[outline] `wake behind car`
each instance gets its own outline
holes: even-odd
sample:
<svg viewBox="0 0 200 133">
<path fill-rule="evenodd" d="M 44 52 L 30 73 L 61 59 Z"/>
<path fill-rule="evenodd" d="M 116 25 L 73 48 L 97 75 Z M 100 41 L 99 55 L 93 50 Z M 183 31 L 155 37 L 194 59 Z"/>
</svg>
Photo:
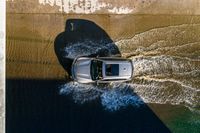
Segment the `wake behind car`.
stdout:
<svg viewBox="0 0 200 133">
<path fill-rule="evenodd" d="M 118 82 L 122 82 L 131 80 L 133 75 L 133 65 L 131 60 L 129 59 L 120 58 L 112 57 L 77 57 L 73 62 L 71 70 L 72 75 L 72 79 L 80 83 L 101 83 Z"/>
</svg>

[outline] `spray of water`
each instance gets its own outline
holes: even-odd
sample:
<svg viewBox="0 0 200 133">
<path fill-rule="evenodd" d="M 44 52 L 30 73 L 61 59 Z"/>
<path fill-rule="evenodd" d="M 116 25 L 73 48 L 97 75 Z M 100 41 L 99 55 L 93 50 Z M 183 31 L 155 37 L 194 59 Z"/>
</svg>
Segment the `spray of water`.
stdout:
<svg viewBox="0 0 200 133">
<path fill-rule="evenodd" d="M 109 110 L 117 110 L 130 105 L 136 107 L 140 107 L 144 103 L 158 103 L 163 104 L 167 103 L 172 104 L 181 104 L 191 108 L 200 107 L 200 36 L 200 24 L 195 24 L 191 25 L 185 24 L 183 25 L 166 27 L 153 29 L 136 35 L 132 38 L 118 41 L 116 44 L 120 50 L 123 56 L 132 59 L 134 67 L 134 77 L 130 83 L 108 85 L 103 87 L 99 87 L 94 85 L 84 85 L 76 83 L 68 83 L 62 86 L 59 93 L 69 95 L 70 93 L 75 101 L 81 103 L 99 98 L 101 99 L 101 102 L 104 107 Z M 89 55 L 92 50 L 98 50 L 99 46 L 91 43 L 91 45 L 83 45 L 87 48 L 80 48 L 82 44 L 77 44 L 77 46 L 66 48 L 66 53 L 70 53 L 71 57 L 78 52 Z M 110 49 L 109 44 L 99 48 Z"/>
<path fill-rule="evenodd" d="M 74 44 L 69 44 L 69 46 L 65 47 L 64 51 L 66 52 L 65 57 L 69 58 L 73 58 L 72 59 L 78 56 L 87 56 L 96 55 L 105 56 L 109 56 L 113 55 L 118 54 L 117 47 L 114 43 L 109 43 L 102 45 L 99 44 L 99 41 L 98 43 L 93 41 L 89 40 L 86 39 L 85 41 L 81 42 L 77 42 Z M 104 41 L 105 40 L 102 40 L 102 44 Z"/>
<path fill-rule="evenodd" d="M 85 85 L 77 83 L 70 82 L 60 86 L 60 94 L 63 95 L 71 95 L 73 99 L 76 103 L 78 103 L 82 104 L 86 102 L 98 99 L 100 99 L 103 107 L 107 110 L 111 111 L 115 111 L 130 105 L 131 106 L 137 107 L 141 107 L 144 103 L 140 97 L 136 95 L 133 91 L 133 89 L 130 85 L 126 84 L 114 84 L 106 85 L 102 87 L 98 87 L 93 85 Z"/>
</svg>

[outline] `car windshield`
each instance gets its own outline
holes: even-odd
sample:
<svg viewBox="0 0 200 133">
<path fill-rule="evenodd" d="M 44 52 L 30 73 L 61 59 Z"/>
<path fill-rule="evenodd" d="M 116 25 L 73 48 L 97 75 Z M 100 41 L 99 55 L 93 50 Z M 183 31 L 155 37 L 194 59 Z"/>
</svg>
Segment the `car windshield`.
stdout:
<svg viewBox="0 0 200 133">
<path fill-rule="evenodd" d="M 91 76 L 92 80 L 97 80 L 102 79 L 102 61 L 96 60 L 92 60 L 91 63 Z"/>
</svg>

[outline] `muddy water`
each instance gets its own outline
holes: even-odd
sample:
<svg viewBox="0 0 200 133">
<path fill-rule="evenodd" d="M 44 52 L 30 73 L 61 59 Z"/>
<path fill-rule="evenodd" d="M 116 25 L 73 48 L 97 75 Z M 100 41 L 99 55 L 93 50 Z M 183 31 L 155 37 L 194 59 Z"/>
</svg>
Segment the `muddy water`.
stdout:
<svg viewBox="0 0 200 133">
<path fill-rule="evenodd" d="M 161 55 L 162 53 L 174 55 L 175 54 L 189 56 L 193 58 L 197 58 L 199 45 L 197 44 L 191 44 L 188 49 L 186 44 L 179 48 L 179 53 L 171 51 L 166 51 L 169 47 L 183 44 L 184 43 L 194 42 L 198 41 L 198 26 L 194 26 L 200 22 L 200 16 L 162 15 L 89 15 L 73 15 L 51 14 L 43 13 L 45 14 L 24 14 L 8 13 L 6 26 L 7 38 L 6 56 L 7 62 L 7 77 L 14 78 L 55 78 L 62 78 L 66 75 L 63 68 L 59 64 L 54 51 L 54 43 L 56 36 L 64 31 L 66 20 L 72 18 L 81 18 L 93 21 L 103 29 L 104 29 L 113 41 L 116 42 L 123 55 L 127 55 L 130 56 L 138 53 L 141 54 L 142 47 L 146 47 L 154 42 L 155 44 L 148 48 L 148 54 Z M 178 26 L 183 24 L 190 25 L 190 26 L 181 26 L 175 30 L 170 31 L 170 27 L 168 28 L 156 31 L 155 28 L 173 26 Z M 166 48 L 159 50 L 159 45 L 166 46 Z M 134 38 L 131 40 L 125 40 L 129 38 Z M 180 39 L 176 40 L 177 36 Z M 194 47 L 196 50 L 192 51 Z M 163 34 L 160 37 L 159 34 Z M 176 29 L 172 27 L 171 29 Z M 152 29 L 155 29 L 153 32 Z M 48 72 L 47 68 L 48 65 Z"/>
<path fill-rule="evenodd" d="M 85 85 L 69 82 L 58 87 L 61 95 L 71 95 L 76 103 L 83 103 L 100 98 L 102 106 L 109 110 L 116 110 L 131 105 L 135 107 L 141 106 L 145 103 L 154 103 L 174 105 L 182 105 L 198 112 L 200 105 L 200 16 L 162 15 L 80 15 L 44 14 L 10 14 L 7 15 L 7 44 L 6 48 L 7 74 L 7 78 L 24 79 L 63 79 L 67 74 L 63 67 L 59 64 L 57 57 L 54 51 L 54 42 L 56 37 L 65 30 L 65 24 L 67 19 L 74 18 L 82 18 L 94 21 L 98 25 L 105 30 L 113 41 L 113 44 L 106 44 L 108 50 L 114 43 L 118 48 L 122 56 L 133 60 L 134 70 L 134 77 L 132 81 L 126 84 L 111 84 L 107 86 Z M 73 58 L 79 54 L 92 54 L 96 49 L 101 48 L 96 45 L 84 46 L 79 49 L 80 44 L 74 44 L 69 47 L 64 47 L 62 50 L 67 53 L 67 57 Z M 169 126 L 175 129 L 175 123 L 169 121 L 164 117 L 163 119 L 169 122 Z M 198 126 L 199 122 L 195 123 L 196 120 L 190 120 Z M 159 109 L 154 110 L 160 114 Z M 190 111 L 185 111 L 184 115 Z M 191 117 L 197 116 L 192 114 Z"/>
<path fill-rule="evenodd" d="M 134 87 L 136 92 L 143 97 L 145 101 L 163 103 L 169 102 L 175 104 L 184 104 L 192 106 L 199 106 L 200 84 L 199 85 L 200 77 L 200 17 L 198 16 L 164 15 L 166 16 L 158 15 L 79 15 L 75 16 L 71 15 L 47 14 L 7 14 L 7 59 L 7 78 L 31 78 L 35 79 L 40 78 L 44 79 L 52 78 L 56 79 L 65 77 L 66 73 L 59 63 L 54 50 L 54 42 L 57 35 L 65 30 L 65 20 L 72 18 L 82 18 L 94 21 L 99 26 L 106 31 L 115 44 L 119 49 L 123 57 L 125 57 L 133 59 L 134 68 L 134 78 L 131 83 Z M 74 57 L 78 54 L 84 54 L 84 49 L 87 50 L 85 54 L 92 53 L 93 44 L 79 50 L 74 44 L 74 50 L 72 46 L 62 49 L 65 50 L 70 50 L 72 54 L 67 54 L 70 58 Z M 97 49 L 96 44 L 93 49 Z M 109 50 L 109 43 L 107 47 Z"/>
<path fill-rule="evenodd" d="M 160 28 L 155 28 L 142 33 L 136 35 L 132 38 L 124 40 L 120 40 L 117 44 L 123 52 L 126 57 L 133 59 L 134 69 L 134 78 L 132 82 L 135 87 L 135 91 L 136 91 L 143 97 L 145 101 L 163 103 L 183 104 L 193 106 L 199 107 L 200 103 L 200 24 L 183 24 L 176 26 L 171 26 Z"/>
</svg>

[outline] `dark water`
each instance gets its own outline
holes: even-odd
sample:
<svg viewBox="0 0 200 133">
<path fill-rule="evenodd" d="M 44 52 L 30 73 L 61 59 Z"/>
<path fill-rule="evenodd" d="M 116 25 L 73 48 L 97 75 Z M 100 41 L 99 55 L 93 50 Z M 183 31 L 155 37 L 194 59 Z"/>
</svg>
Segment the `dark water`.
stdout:
<svg viewBox="0 0 200 133">
<path fill-rule="evenodd" d="M 71 96 L 61 95 L 59 93 L 59 86 L 65 83 L 65 81 L 41 80 L 23 80 L 7 79 L 6 86 L 6 95 L 7 97 L 6 102 L 6 116 L 7 114 L 6 123 L 6 129 L 7 133 L 119 133 L 150 132 L 154 133 L 159 132 L 166 133 L 171 132 L 166 126 L 154 113 L 145 103 L 140 107 L 128 106 L 116 111 L 110 111 L 105 109 L 98 98 L 95 100 L 89 101 L 82 104 L 75 103 Z"/>
</svg>

